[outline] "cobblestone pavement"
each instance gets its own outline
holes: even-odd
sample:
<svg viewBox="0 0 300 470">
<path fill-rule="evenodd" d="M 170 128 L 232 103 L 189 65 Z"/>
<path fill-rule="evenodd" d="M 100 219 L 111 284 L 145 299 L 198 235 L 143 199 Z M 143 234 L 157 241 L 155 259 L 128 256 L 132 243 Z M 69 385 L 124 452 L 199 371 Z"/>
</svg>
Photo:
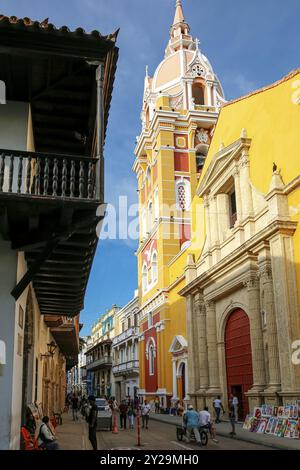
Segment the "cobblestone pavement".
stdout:
<svg viewBox="0 0 300 470">
<path fill-rule="evenodd" d="M 210 439 L 207 447 L 200 448 L 194 443 L 177 442 L 176 435 L 176 428 L 172 425 L 159 422 L 152 420 L 149 424 L 149 430 L 141 429 L 141 450 L 194 450 L 204 451 L 211 450 L 269 450 L 266 447 L 229 438 L 223 437 L 218 437 L 219 443 L 215 443 Z M 57 427 L 57 434 L 59 445 L 62 450 L 90 450 L 91 448 L 88 438 L 88 433 L 86 421 L 80 417 L 78 421 L 73 422 L 70 414 L 63 414 L 63 425 Z M 137 430 L 119 430 L 118 435 L 111 432 L 97 432 L 99 450 L 127 450 L 138 449 L 137 444 Z"/>
</svg>

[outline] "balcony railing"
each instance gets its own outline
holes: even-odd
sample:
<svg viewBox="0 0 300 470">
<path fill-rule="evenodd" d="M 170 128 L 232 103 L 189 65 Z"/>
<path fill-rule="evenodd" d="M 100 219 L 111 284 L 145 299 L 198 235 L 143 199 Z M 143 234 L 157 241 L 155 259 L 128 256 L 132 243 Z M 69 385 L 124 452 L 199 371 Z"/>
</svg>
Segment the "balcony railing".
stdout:
<svg viewBox="0 0 300 470">
<path fill-rule="evenodd" d="M 113 373 L 115 374 L 119 374 L 127 372 L 128 373 L 129 372 L 138 371 L 139 367 L 139 361 L 137 360 L 134 360 L 126 362 L 116 365 L 113 366 Z"/>
<path fill-rule="evenodd" d="M 86 367 L 87 370 L 94 370 L 103 367 L 107 367 L 112 365 L 112 357 L 110 356 L 105 356 L 101 358 L 87 364 Z"/>
<path fill-rule="evenodd" d="M 112 342 L 113 346 L 117 346 L 116 345 L 127 340 L 131 337 L 137 336 L 139 331 L 138 327 L 131 327 L 117 336 L 113 338 Z"/>
<path fill-rule="evenodd" d="M 37 196 L 76 199 L 96 199 L 96 167 L 98 159 L 81 156 L 60 155 L 0 149 L 0 193 L 14 194 L 18 194 L 30 196 Z"/>
</svg>

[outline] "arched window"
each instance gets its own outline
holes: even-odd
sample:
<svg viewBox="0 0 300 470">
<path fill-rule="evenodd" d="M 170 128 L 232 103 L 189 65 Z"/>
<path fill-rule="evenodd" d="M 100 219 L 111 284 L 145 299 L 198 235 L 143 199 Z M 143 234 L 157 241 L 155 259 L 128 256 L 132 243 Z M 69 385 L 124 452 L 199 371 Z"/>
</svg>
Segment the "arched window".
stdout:
<svg viewBox="0 0 300 470">
<path fill-rule="evenodd" d="M 146 238 L 147 228 L 146 215 L 146 211 L 147 210 L 143 209 L 142 216 L 142 238 Z"/>
<path fill-rule="evenodd" d="M 193 84 L 192 89 L 192 93 L 194 100 L 195 105 L 203 105 L 205 104 L 204 95 L 204 90 L 202 86 L 198 84 Z"/>
<path fill-rule="evenodd" d="M 152 343 L 149 347 L 149 375 L 154 375 L 154 347 Z"/>
<path fill-rule="evenodd" d="M 150 165 L 147 169 L 146 176 L 148 186 L 149 185 L 151 184 L 151 170 Z"/>
<path fill-rule="evenodd" d="M 196 160 L 197 172 L 199 173 L 202 171 L 206 158 L 208 151 L 209 146 L 206 144 L 199 144 L 196 148 Z"/>
<path fill-rule="evenodd" d="M 153 215 L 152 206 L 152 201 L 150 201 L 148 205 L 148 232 L 150 232 L 152 228 L 152 219 Z"/>
<path fill-rule="evenodd" d="M 154 193 L 154 214 L 155 220 L 158 220 L 159 216 L 159 200 L 158 189 L 157 187 Z"/>
<path fill-rule="evenodd" d="M 142 286 L 143 292 L 144 294 L 147 290 L 148 281 L 147 276 L 147 268 L 146 264 L 144 264 L 142 272 Z"/>
<path fill-rule="evenodd" d="M 191 201 L 190 192 L 190 185 L 189 181 L 183 178 L 182 178 L 176 181 L 176 204 L 178 209 L 181 210 L 185 210 L 185 211 L 190 209 L 190 199 Z"/>
<path fill-rule="evenodd" d="M 152 282 L 155 283 L 157 282 L 158 276 L 157 256 L 157 254 L 155 251 L 152 256 L 152 261 L 151 265 L 152 267 Z"/>
</svg>

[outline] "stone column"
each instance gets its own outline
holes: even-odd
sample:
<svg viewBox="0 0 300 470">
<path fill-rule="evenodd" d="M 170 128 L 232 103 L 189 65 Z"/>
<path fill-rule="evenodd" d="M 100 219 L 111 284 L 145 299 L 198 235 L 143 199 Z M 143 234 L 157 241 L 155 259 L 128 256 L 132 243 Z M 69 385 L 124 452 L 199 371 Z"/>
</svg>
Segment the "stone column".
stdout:
<svg viewBox="0 0 300 470">
<path fill-rule="evenodd" d="M 210 82 L 207 82 L 207 106 L 212 106 L 212 85 L 214 85 Z"/>
<path fill-rule="evenodd" d="M 188 363 L 186 359 L 185 364 L 185 397 L 183 397 L 184 400 L 188 400 L 189 394 L 189 383 L 188 379 L 189 375 L 188 370 Z"/>
<path fill-rule="evenodd" d="M 206 242 L 207 250 L 209 250 L 211 246 L 211 236 L 210 217 L 210 206 L 208 196 L 204 196 L 204 205 L 205 211 L 206 229 Z"/>
<path fill-rule="evenodd" d="M 207 341 L 208 368 L 209 372 L 209 392 L 213 393 L 220 392 L 220 384 L 219 369 L 218 358 L 217 335 L 217 329 L 216 318 L 215 303 L 212 301 L 205 301 L 206 313 L 206 319 Z"/>
<path fill-rule="evenodd" d="M 174 359 L 172 360 L 173 372 L 173 395 L 172 399 L 175 400 L 177 400 L 178 399 L 177 394 L 177 364 L 176 359 Z"/>
<path fill-rule="evenodd" d="M 240 184 L 240 175 L 238 167 L 236 167 L 234 173 L 234 182 L 236 199 L 237 213 L 237 223 L 241 222 L 243 218 L 242 207 L 241 187 Z"/>
<path fill-rule="evenodd" d="M 253 216 L 253 208 L 252 189 L 250 185 L 250 181 L 249 162 L 248 154 L 246 150 L 244 150 L 242 156 L 241 160 L 240 173 L 240 186 L 243 192 L 242 207 L 243 219 Z"/>
<path fill-rule="evenodd" d="M 218 106 L 217 101 L 217 93 L 216 86 L 217 85 L 213 84 L 213 90 L 212 88 L 213 94 L 213 103 L 216 108 Z"/>
<path fill-rule="evenodd" d="M 211 241 L 213 246 L 219 243 L 219 239 L 218 220 L 217 201 L 216 196 L 213 196 L 210 200 L 210 223 Z"/>
<path fill-rule="evenodd" d="M 254 274 L 248 278 L 244 284 L 247 288 L 248 292 L 248 312 L 250 320 L 250 330 L 252 354 L 253 374 L 253 386 L 251 390 L 253 392 L 260 392 L 265 388 L 266 382 L 265 371 L 264 352 L 260 305 L 260 299 L 259 282 L 257 276 Z"/>
<path fill-rule="evenodd" d="M 206 391 L 208 387 L 209 383 L 208 367 L 207 346 L 207 341 L 206 318 L 206 311 L 204 302 L 202 294 L 199 293 L 195 295 L 194 305 L 195 303 L 195 312 L 197 320 L 197 326 L 198 346 L 199 373 L 199 391 Z"/>
<path fill-rule="evenodd" d="M 227 229 L 228 229 L 229 225 L 229 221 L 228 200 L 228 195 L 226 194 L 218 194 L 217 197 L 217 211 L 219 230 L 219 238 L 221 243 L 225 238 Z"/>
<path fill-rule="evenodd" d="M 187 87 L 188 103 L 188 109 L 193 110 L 194 108 L 194 104 L 192 98 L 193 98 L 192 93 L 192 81 L 188 80 L 190 81 L 187 81 Z"/>
<path fill-rule="evenodd" d="M 271 264 L 267 261 L 259 264 L 259 269 L 261 290 L 264 292 L 264 305 L 261 306 L 265 310 L 266 316 L 266 333 L 268 348 L 269 378 L 268 390 L 272 391 L 276 391 L 280 390 L 281 379 L 280 378 L 280 369 L 279 358 L 278 341 L 276 319 L 274 305 L 273 284 Z"/>
<path fill-rule="evenodd" d="M 197 390 L 198 386 L 198 378 L 196 374 L 196 367 L 198 369 L 196 359 L 197 351 L 198 347 L 197 340 L 197 333 L 195 333 L 195 329 L 197 331 L 194 312 L 193 297 L 192 293 L 186 297 L 186 301 L 187 313 L 186 317 L 187 321 L 188 347 L 188 358 L 189 380 L 188 388 L 190 394 L 194 394 Z"/>
<path fill-rule="evenodd" d="M 165 351 L 165 334 L 166 334 L 165 330 L 166 324 L 164 320 L 161 322 L 160 329 L 160 334 L 159 332 L 161 339 L 160 344 L 162 360 L 161 365 L 160 371 L 158 371 L 160 378 L 162 386 L 164 385 L 166 388 L 166 366 L 164 357 Z"/>
</svg>

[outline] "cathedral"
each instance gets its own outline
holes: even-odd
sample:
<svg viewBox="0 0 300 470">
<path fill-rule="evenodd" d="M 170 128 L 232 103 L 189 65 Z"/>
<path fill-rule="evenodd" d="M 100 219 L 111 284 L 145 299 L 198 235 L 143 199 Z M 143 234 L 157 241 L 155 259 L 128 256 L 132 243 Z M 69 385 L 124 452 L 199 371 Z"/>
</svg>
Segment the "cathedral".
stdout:
<svg viewBox="0 0 300 470">
<path fill-rule="evenodd" d="M 170 407 L 171 400 L 188 399 L 188 379 L 186 310 L 185 301 L 177 292 L 184 287 L 184 267 L 191 240 L 192 219 L 191 204 L 196 191 L 221 106 L 225 103 L 223 89 L 209 61 L 200 49 L 199 40 L 191 36 L 189 26 L 184 16 L 182 2 L 177 0 L 176 11 L 164 57 L 152 77 L 146 72 L 141 116 L 142 128 L 135 151 L 136 157 L 133 169 L 136 173 L 138 183 L 140 226 L 139 248 L 137 252 L 138 262 L 140 310 L 140 394 L 145 399 L 159 395 L 162 407 Z"/>
<path fill-rule="evenodd" d="M 300 343 L 299 303 L 300 299 L 300 175 L 298 130 L 300 122 L 300 70 L 296 70 L 276 83 L 233 101 L 226 103 L 222 87 L 209 61 L 201 51 L 198 39 L 193 38 L 183 12 L 182 2 L 177 0 L 174 20 L 164 58 L 152 77 L 146 72 L 142 110 L 142 131 L 137 141 L 134 168 L 138 183 L 140 226 L 138 257 L 140 320 L 140 397 L 149 400 L 159 397 L 162 408 L 169 408 L 172 403 L 182 400 L 200 409 L 207 405 L 211 410 L 213 399 L 220 395 L 226 407 L 230 394 L 234 394 L 239 400 L 239 418 L 243 419 L 253 406 L 288 404 L 300 399 L 300 369 L 297 348 Z"/>
</svg>

